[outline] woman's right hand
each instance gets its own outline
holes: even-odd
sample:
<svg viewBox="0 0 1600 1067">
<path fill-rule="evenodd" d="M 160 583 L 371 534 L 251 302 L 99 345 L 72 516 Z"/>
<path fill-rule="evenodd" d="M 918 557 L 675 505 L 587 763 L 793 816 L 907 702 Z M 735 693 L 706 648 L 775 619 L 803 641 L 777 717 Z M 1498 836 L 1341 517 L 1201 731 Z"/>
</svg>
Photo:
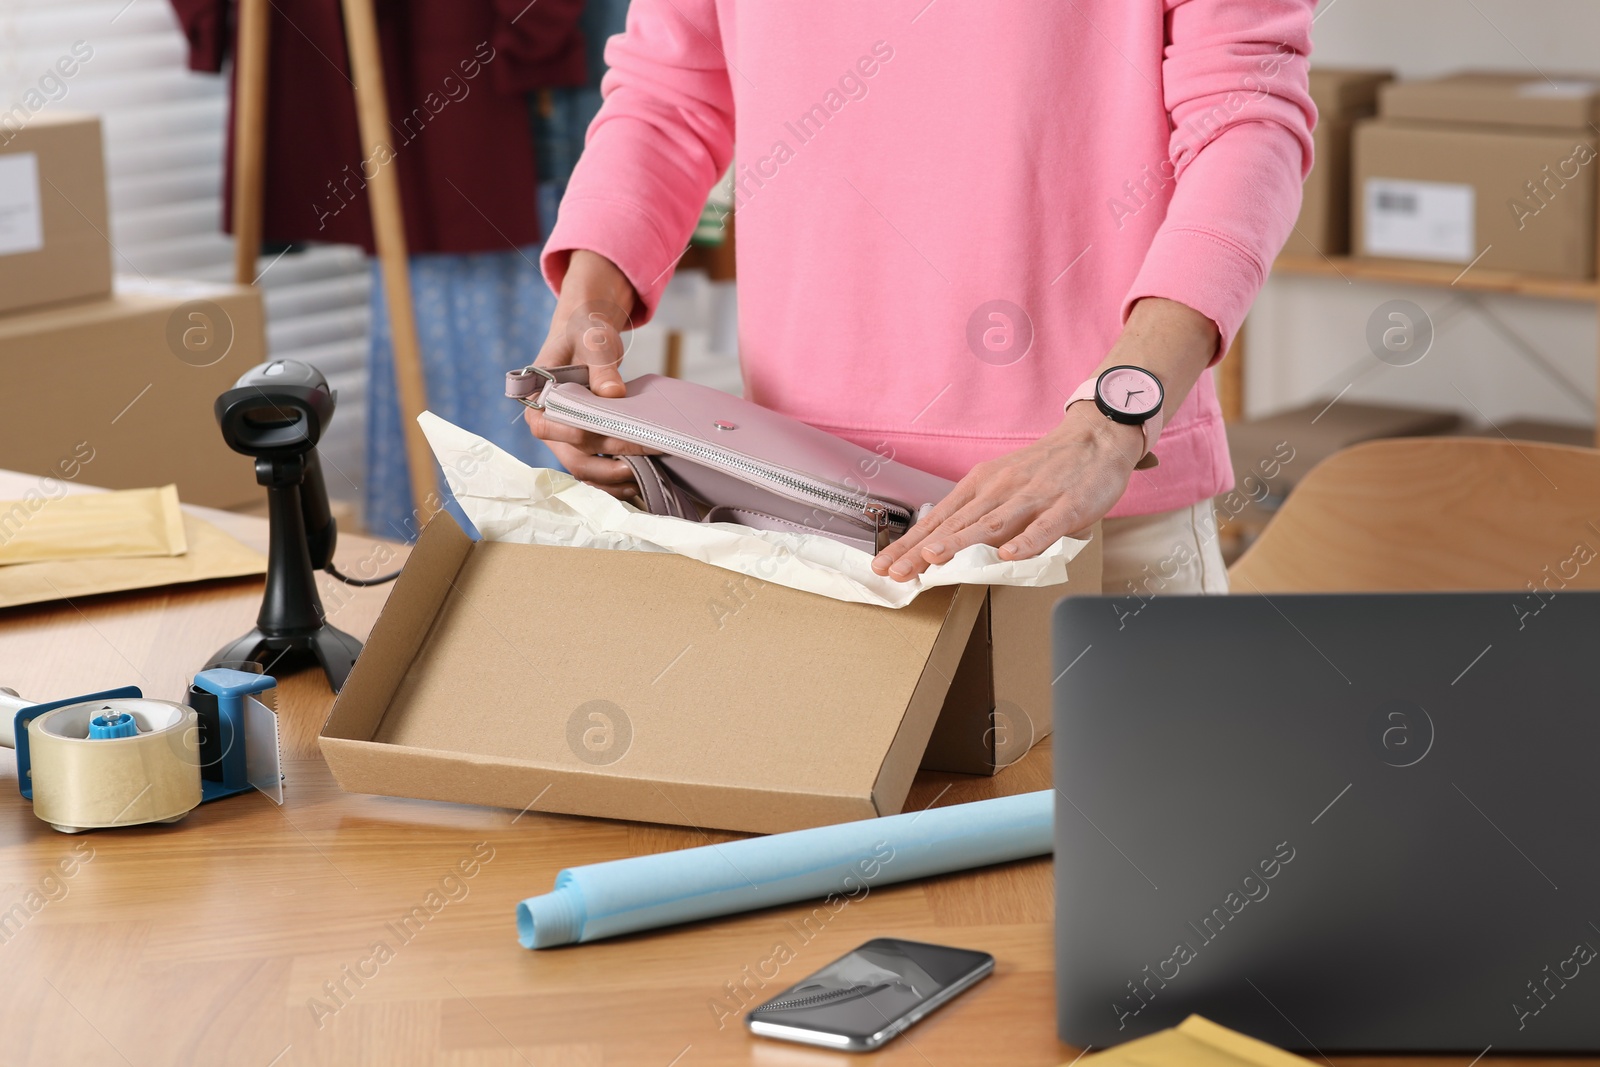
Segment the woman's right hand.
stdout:
<svg viewBox="0 0 1600 1067">
<path fill-rule="evenodd" d="M 572 251 L 548 335 L 536 359 L 535 366 L 548 367 L 588 364 L 591 391 L 601 397 L 622 397 L 625 393 L 620 367 L 623 352 L 622 331 L 631 328 L 631 312 L 637 300 L 635 290 L 621 270 L 607 258 L 586 250 Z M 638 445 L 557 424 L 545 418 L 542 412 L 529 408 L 523 416 L 533 434 L 547 443 L 560 462 L 577 478 L 624 500 L 636 495 L 631 468 L 624 461 L 609 456 L 646 454 L 648 450 Z"/>
</svg>

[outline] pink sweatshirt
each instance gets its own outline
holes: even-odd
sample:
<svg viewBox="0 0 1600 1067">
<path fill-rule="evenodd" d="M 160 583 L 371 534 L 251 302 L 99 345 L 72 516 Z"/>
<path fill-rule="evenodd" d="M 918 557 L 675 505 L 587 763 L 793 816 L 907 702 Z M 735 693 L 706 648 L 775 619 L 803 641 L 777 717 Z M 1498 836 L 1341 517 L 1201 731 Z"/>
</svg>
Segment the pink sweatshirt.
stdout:
<svg viewBox="0 0 1600 1067">
<path fill-rule="evenodd" d="M 1306 89 L 1312 0 L 633 0 L 625 33 L 608 42 L 605 96 L 543 257 L 547 280 L 559 287 L 571 249 L 591 249 L 618 264 L 653 312 L 712 186 L 735 158 L 741 365 L 750 399 L 947 478 L 1040 437 L 1060 421 L 1062 403 L 1107 354 L 1136 298 L 1173 298 L 1208 315 L 1231 341 L 1297 215 L 1315 114 Z M 1232 486 L 1226 442 L 1210 374 L 1168 418 L 1155 469 L 1138 473 L 1112 515 L 1144 514 L 1188 505 Z"/>
</svg>

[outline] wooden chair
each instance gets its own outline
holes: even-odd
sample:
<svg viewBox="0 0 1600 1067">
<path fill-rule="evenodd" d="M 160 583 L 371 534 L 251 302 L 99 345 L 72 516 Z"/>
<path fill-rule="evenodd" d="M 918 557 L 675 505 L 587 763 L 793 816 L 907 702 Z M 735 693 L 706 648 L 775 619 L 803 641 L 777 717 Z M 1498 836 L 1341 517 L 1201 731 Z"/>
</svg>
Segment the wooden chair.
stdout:
<svg viewBox="0 0 1600 1067">
<path fill-rule="evenodd" d="M 1443 437 L 1376 440 L 1338 452 L 1308 472 L 1252 547 L 1229 570 L 1235 593 L 1463 590 L 1600 589 L 1600 450 L 1516 441 Z"/>
</svg>

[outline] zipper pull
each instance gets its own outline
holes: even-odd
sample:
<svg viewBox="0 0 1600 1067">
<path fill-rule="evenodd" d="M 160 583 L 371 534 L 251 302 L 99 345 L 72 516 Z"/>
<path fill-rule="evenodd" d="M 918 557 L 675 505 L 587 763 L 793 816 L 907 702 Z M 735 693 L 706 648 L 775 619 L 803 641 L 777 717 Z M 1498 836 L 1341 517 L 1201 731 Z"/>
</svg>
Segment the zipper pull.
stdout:
<svg viewBox="0 0 1600 1067">
<path fill-rule="evenodd" d="M 893 539 L 890 535 L 890 517 L 888 509 L 878 504 L 867 504 L 864 508 L 863 514 L 874 529 L 874 553 L 879 553 L 886 549 Z"/>
</svg>

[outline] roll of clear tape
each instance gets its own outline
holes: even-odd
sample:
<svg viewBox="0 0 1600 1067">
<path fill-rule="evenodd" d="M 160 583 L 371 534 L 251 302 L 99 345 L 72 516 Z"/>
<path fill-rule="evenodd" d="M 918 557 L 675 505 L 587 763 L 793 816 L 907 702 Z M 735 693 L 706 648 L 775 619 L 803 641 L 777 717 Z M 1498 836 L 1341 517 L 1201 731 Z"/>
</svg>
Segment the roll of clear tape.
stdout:
<svg viewBox="0 0 1600 1067">
<path fill-rule="evenodd" d="M 198 716 L 193 709 L 176 703 L 150 699 L 112 699 L 74 704 L 39 715 L 27 725 L 34 813 L 57 830 L 70 833 L 88 829 L 174 821 L 201 803 L 201 789 Z M 139 733 L 127 737 L 89 738 L 90 721 L 97 716 L 126 713 L 134 717 Z"/>
</svg>

